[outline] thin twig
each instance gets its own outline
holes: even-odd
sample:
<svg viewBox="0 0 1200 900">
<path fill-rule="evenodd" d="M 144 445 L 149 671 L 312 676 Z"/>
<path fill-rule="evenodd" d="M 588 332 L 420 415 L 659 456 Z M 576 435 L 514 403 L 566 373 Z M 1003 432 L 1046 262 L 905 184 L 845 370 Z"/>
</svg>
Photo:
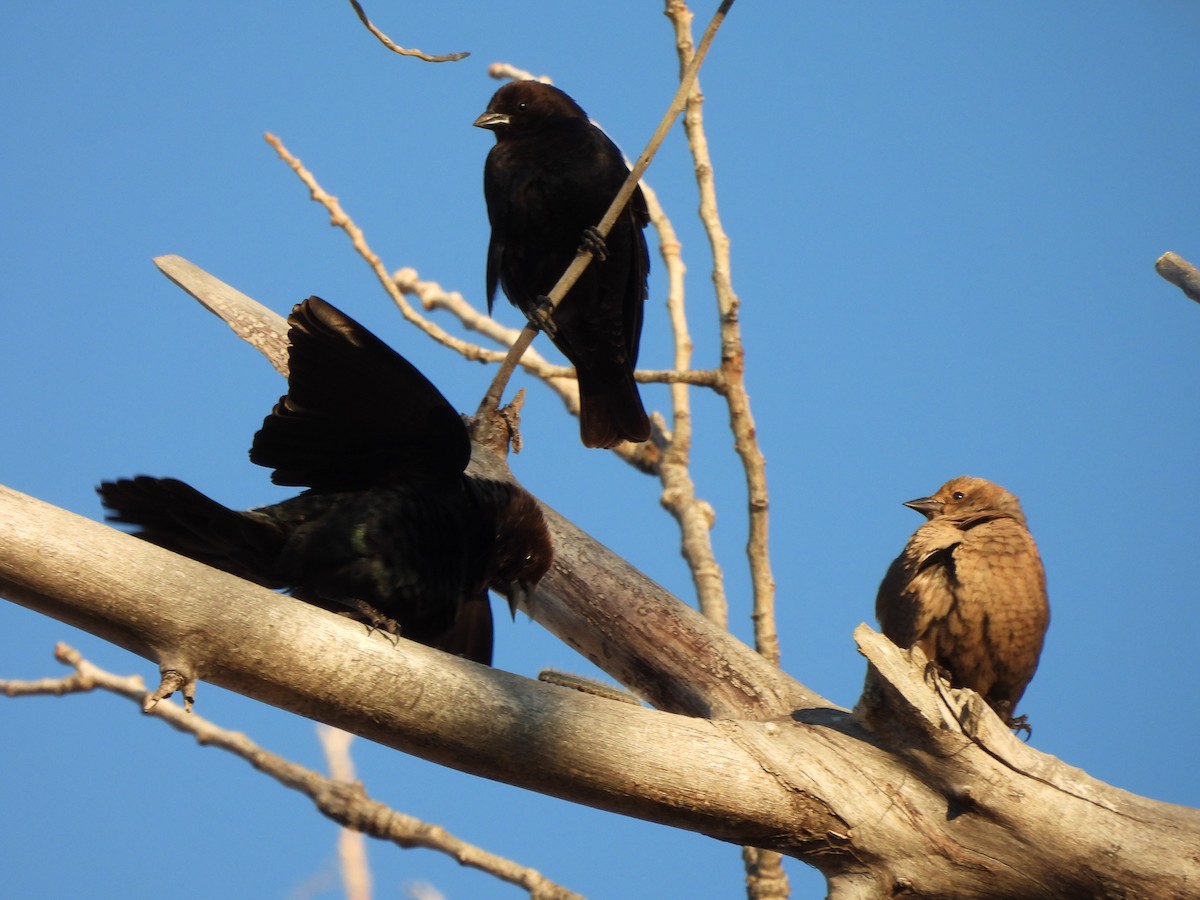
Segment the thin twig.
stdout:
<svg viewBox="0 0 1200 900">
<path fill-rule="evenodd" d="M 525 352 L 531 345 L 538 332 L 537 328 L 527 323 L 509 349 L 480 403 L 476 415 L 482 417 L 490 415 L 498 408 L 503 392 L 512 374 Z"/>
<path fill-rule="evenodd" d="M 202 745 L 213 745 L 238 756 L 287 787 L 311 798 L 321 813 L 338 823 L 406 849 L 421 847 L 449 855 L 462 865 L 480 870 L 528 891 L 535 900 L 582 900 L 581 896 L 545 878 L 542 874 L 454 837 L 444 829 L 396 811 L 368 797 L 359 782 L 345 783 L 305 768 L 261 748 L 242 733 L 226 730 L 193 713 L 186 713 L 174 703 L 160 702 L 146 713 L 193 737 Z M 143 680 L 137 676 L 119 677 L 88 662 L 78 651 L 61 642 L 55 647 L 55 658 L 75 669 L 75 674 L 59 679 L 43 679 L 28 682 L 0 680 L 0 691 L 8 696 L 59 695 L 102 689 L 124 697 L 141 706 L 147 693 Z"/>
<path fill-rule="evenodd" d="M 621 214 L 679 114 L 683 111 L 691 86 L 695 81 L 699 69 L 717 31 L 735 0 L 723 0 L 704 33 L 682 76 L 680 85 L 658 127 L 632 167 L 628 176 L 595 229 L 602 238 L 607 237 L 617 219 Z M 546 296 L 552 313 L 593 259 L 592 252 L 582 243 L 573 261 Z M 508 378 L 515 366 L 506 362 L 489 388 L 478 413 L 487 414 L 498 405 Z M 508 355 L 520 357 L 518 347 L 515 343 Z M 526 340 L 533 341 L 532 332 Z"/>
<path fill-rule="evenodd" d="M 431 55 L 419 50 L 405 48 L 396 44 L 370 21 L 361 5 L 355 0 L 349 0 L 359 19 L 374 36 L 386 47 L 390 50 L 401 55 L 419 58 L 424 61 L 433 63 L 450 62 L 456 62 L 470 55 L 469 52 L 460 52 L 443 55 Z"/>
<path fill-rule="evenodd" d="M 371 876 L 363 833 L 343 825 L 339 829 L 337 846 L 340 872 L 347 900 L 370 900 L 372 892 Z M 356 781 L 354 765 L 349 751 L 354 735 L 330 726 L 318 724 L 315 729 L 328 765 L 331 778 L 342 783 L 351 784 Z"/>
<path fill-rule="evenodd" d="M 700 194 L 700 216 L 710 241 L 713 258 L 713 274 L 721 331 L 721 370 L 725 378 L 723 385 L 737 452 L 741 458 L 747 482 L 749 522 L 747 551 L 754 596 L 753 620 L 756 650 L 777 666 L 780 654 L 774 611 L 775 584 L 771 571 L 768 540 L 769 519 L 765 461 L 759 445 L 744 380 L 745 359 L 738 314 L 740 302 L 732 287 L 729 244 L 718 214 L 712 164 L 703 127 L 701 90 L 697 79 L 689 87 L 684 123 Z M 788 883 L 779 853 L 746 846 L 743 852 L 748 896 L 754 900 L 789 895 Z M 678 57 L 685 74 L 694 67 L 691 32 L 692 14 L 683 0 L 667 0 L 665 13 L 674 26 Z"/>
<path fill-rule="evenodd" d="M 546 84 L 553 84 L 553 80 L 548 76 L 535 76 L 531 72 L 519 68 L 507 63 L 497 62 L 490 65 L 488 69 L 488 77 L 499 80 L 523 80 L 536 81 Z"/>
<path fill-rule="evenodd" d="M 465 328 L 476 332 L 505 347 L 511 347 L 521 333 L 518 329 L 510 328 L 475 308 L 458 291 L 447 291 L 434 281 L 421 280 L 416 270 L 409 266 L 395 271 L 392 277 L 397 286 L 404 294 L 417 298 L 426 311 L 443 310 L 455 316 Z M 665 370 L 637 369 L 634 374 L 635 380 L 641 383 L 680 383 L 709 387 L 715 390 L 721 390 L 722 374 L 719 369 L 691 370 Z M 521 364 L 531 374 L 550 383 L 560 380 L 565 384 L 577 385 L 574 367 L 548 363 L 535 349 L 529 348 L 522 357 Z M 643 188 L 649 192 L 648 186 L 643 183 Z"/>
<path fill-rule="evenodd" d="M 504 354 L 483 348 L 455 337 L 417 312 L 399 289 L 381 260 L 369 246 L 361 229 L 341 207 L 336 197 L 327 193 L 298 159 L 290 153 L 279 138 L 269 132 L 264 135 L 265 139 L 310 190 L 311 198 L 325 207 L 330 212 L 330 224 L 343 230 L 349 237 L 355 249 L 371 267 L 382 285 L 405 318 L 435 340 L 472 361 L 498 362 L 504 358 Z"/>
<path fill-rule="evenodd" d="M 490 350 L 453 336 L 419 313 L 407 300 L 407 296 L 415 296 L 426 309 L 444 308 L 454 313 L 467 326 L 507 347 L 514 343 L 519 333 L 502 327 L 475 309 L 457 292 L 447 292 L 434 282 L 422 281 L 414 269 L 405 267 L 392 275 L 368 243 L 362 230 L 344 210 L 336 197 L 324 190 L 314 177 L 274 134 L 266 133 L 265 139 L 308 189 L 313 200 L 326 208 L 330 215 L 330 224 L 346 233 L 356 251 L 368 264 L 404 317 L 433 339 L 471 361 L 501 362 L 508 358 L 508 353 Z M 578 416 L 579 406 L 578 387 L 573 368 L 553 365 L 531 349 L 520 357 L 520 365 L 530 374 L 543 380 L 562 398 L 569 412 Z M 650 371 L 636 377 L 655 382 L 667 382 L 676 377 L 687 382 L 719 387 L 720 374 L 715 372 L 682 372 Z M 614 452 L 643 471 L 654 472 L 657 465 L 657 450 L 643 445 L 623 444 Z"/>
<path fill-rule="evenodd" d="M 670 437 L 665 443 L 659 475 L 663 487 L 660 502 L 679 524 L 681 535 L 681 549 L 696 587 L 699 608 L 707 618 L 722 627 L 728 627 L 728 603 L 724 588 L 723 573 L 716 559 L 711 540 L 711 530 L 715 520 L 715 513 L 711 505 L 697 497 L 689 468 L 692 431 L 690 397 L 687 382 L 676 380 L 671 387 L 673 417 Z M 668 280 L 667 305 L 675 346 L 674 365 L 684 371 L 690 366 L 693 347 L 687 323 L 685 301 L 685 265 L 682 259 L 680 242 L 672 224 L 659 203 L 656 192 L 642 184 L 651 221 L 659 236 L 659 246 Z"/>
<path fill-rule="evenodd" d="M 775 583 L 771 571 L 768 540 L 769 528 L 768 496 L 764 458 L 758 443 L 744 378 L 745 359 L 739 320 L 740 301 L 733 290 L 730 269 L 729 240 L 723 229 L 718 213 L 712 163 L 708 150 L 701 110 L 703 98 L 697 81 L 693 81 L 688 94 L 684 125 L 693 158 L 701 200 L 700 215 L 710 241 L 713 258 L 713 281 L 715 285 L 721 333 L 721 370 L 724 376 L 723 393 L 727 402 L 736 451 L 742 460 L 748 491 L 749 532 L 747 551 L 754 596 L 753 620 L 756 650 L 777 665 L 780 655 L 774 612 Z M 692 16 L 683 0 L 668 0 L 665 13 L 674 25 L 677 49 L 684 77 L 695 69 L 694 56 L 700 49 L 692 50 L 690 23 Z"/>
</svg>

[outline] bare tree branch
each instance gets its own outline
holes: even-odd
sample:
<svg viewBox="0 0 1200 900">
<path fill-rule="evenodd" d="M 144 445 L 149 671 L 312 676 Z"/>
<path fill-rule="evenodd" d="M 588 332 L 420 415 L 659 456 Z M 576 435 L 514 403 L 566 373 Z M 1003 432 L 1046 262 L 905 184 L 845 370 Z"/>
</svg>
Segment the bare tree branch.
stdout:
<svg viewBox="0 0 1200 900">
<path fill-rule="evenodd" d="M 664 447 L 659 473 L 662 484 L 661 504 L 678 522 L 681 533 L 681 549 L 696 587 L 699 608 L 706 617 L 722 628 L 728 627 L 728 604 L 724 588 L 724 578 L 712 547 L 711 530 L 715 521 L 715 512 L 710 505 L 697 497 L 690 471 L 692 428 L 690 393 L 684 381 L 672 383 L 672 426 Z M 668 281 L 667 305 L 674 341 L 674 364 L 679 371 L 690 368 L 693 345 L 688 328 L 684 298 L 684 276 L 686 269 L 680 253 L 681 245 L 671 222 L 661 207 L 656 193 L 648 185 L 642 184 L 651 221 L 659 235 L 660 253 L 663 259 Z"/>
<path fill-rule="evenodd" d="M 1200 811 L 1152 801 L 1110 787 L 1014 738 L 976 694 L 929 687 L 927 662 L 862 625 L 855 635 L 870 664 L 868 687 L 854 716 L 838 710 L 800 710 L 768 720 L 700 719 L 640 708 L 494 670 L 401 639 L 396 645 L 348 620 L 241 580 L 10 490 L 0 488 L 0 593 L 154 659 L 185 656 L 204 680 L 427 759 L 532 790 L 805 859 L 829 876 L 832 896 L 887 896 L 903 890 L 927 897 L 1104 896 L 1187 897 L 1200 881 Z M 655 630 L 661 646 L 675 639 L 642 612 L 646 600 L 624 610 L 625 628 Z M 348 817 L 361 794 L 334 787 L 328 803 Z M 723 670 L 726 681 L 748 677 L 734 662 Z M 734 639 L 713 628 L 714 651 Z M 778 672 L 749 649 L 746 654 L 769 672 Z"/>
<path fill-rule="evenodd" d="M 280 783 L 311 798 L 320 812 L 360 839 L 363 833 L 406 849 L 424 848 L 454 857 L 460 864 L 484 871 L 504 881 L 526 889 L 532 897 L 547 900 L 581 900 L 580 896 L 550 881 L 540 873 L 458 839 L 441 828 L 403 814 L 367 797 L 360 783 L 353 780 L 352 765 L 348 772 L 333 758 L 344 757 L 349 734 L 340 743 L 332 738 L 333 752 L 327 734 L 346 734 L 324 726 L 318 730 L 335 769 L 341 766 L 330 779 L 261 748 L 243 734 L 226 729 L 170 703 L 158 703 L 148 713 L 196 739 L 202 745 L 219 747 L 241 758 Z M 61 695 L 101 689 L 126 698 L 146 709 L 147 690 L 140 676 L 116 676 L 88 662 L 78 651 L 61 642 L 54 648 L 57 660 L 76 669 L 72 675 L 59 679 L 43 679 L 33 682 L 0 680 L 0 691 L 8 696 Z M 347 886 L 347 896 L 353 900 L 369 898 L 369 874 L 360 866 L 356 891 Z"/>
<path fill-rule="evenodd" d="M 371 876 L 363 834 L 343 824 L 340 828 L 337 845 L 340 872 L 347 900 L 370 900 L 372 891 Z M 316 725 L 316 732 L 328 765 L 331 779 L 336 782 L 351 785 L 357 781 L 350 748 L 354 736 L 344 731 L 323 725 Z"/>
<path fill-rule="evenodd" d="M 718 213 L 712 163 L 708 151 L 702 116 L 703 99 L 698 78 L 685 85 L 686 74 L 694 70 L 695 56 L 702 48 L 693 49 L 691 33 L 692 14 L 683 0 L 667 0 L 665 13 L 674 26 L 677 52 L 681 68 L 681 89 L 686 86 L 686 109 L 684 123 L 700 195 L 700 216 L 709 237 L 713 259 L 713 278 L 720 322 L 722 391 L 728 405 L 731 428 L 747 480 L 749 531 L 747 553 L 753 589 L 753 620 L 756 649 L 777 666 L 781 657 L 774 610 L 775 586 L 769 552 L 769 504 L 764 457 L 760 448 L 744 380 L 745 359 L 738 314 L 740 301 L 732 287 L 728 236 L 724 232 Z M 788 884 L 780 856 L 755 847 L 744 848 L 748 893 L 752 900 L 768 900 L 788 894 Z"/>
<path fill-rule="evenodd" d="M 529 80 L 538 81 L 545 84 L 553 84 L 553 80 L 548 76 L 536 76 L 530 72 L 519 68 L 507 63 L 497 62 L 491 64 L 488 69 L 488 76 L 497 80 Z"/>
<path fill-rule="evenodd" d="M 1200 302 L 1200 269 L 1185 259 L 1174 253 L 1169 251 L 1161 256 L 1155 263 L 1156 271 L 1165 279 L 1180 288 L 1186 296 L 1195 301 Z"/>
<path fill-rule="evenodd" d="M 355 249 L 370 266 L 383 286 L 406 320 L 413 324 L 436 341 L 472 361 L 496 362 L 504 359 L 504 354 L 474 345 L 453 336 L 415 310 L 395 282 L 381 260 L 369 246 L 362 231 L 340 206 L 337 198 L 324 191 L 315 178 L 275 135 L 266 132 L 264 138 L 310 190 L 312 199 L 326 207 L 331 217 L 330 224 L 343 230 L 350 238 Z"/>
<path fill-rule="evenodd" d="M 288 346 L 287 328 L 279 326 L 278 317 L 263 305 L 208 273 L 188 260 L 176 255 L 163 255 L 152 260 L 164 275 L 229 325 L 236 335 L 263 354 L 277 371 L 286 376 L 287 372 Z"/>
<path fill-rule="evenodd" d="M 424 61 L 433 63 L 450 62 L 456 62 L 470 55 L 469 52 L 459 52 L 443 55 L 431 55 L 419 50 L 403 48 L 396 44 L 370 21 L 361 5 L 355 0 L 349 0 L 359 19 L 370 32 L 387 48 L 398 54 L 418 58 Z"/>
<path fill-rule="evenodd" d="M 768 659 L 778 665 L 780 654 L 774 612 L 775 585 L 769 557 L 769 505 L 764 458 L 757 440 L 757 433 L 744 380 L 745 362 L 739 319 L 740 300 L 733 291 L 730 268 L 729 242 L 718 215 L 712 163 L 708 152 L 701 111 L 703 98 L 697 80 L 688 85 L 684 122 L 701 196 L 700 215 L 710 239 L 713 257 L 713 280 L 716 291 L 722 338 L 721 363 L 723 394 L 726 398 L 737 451 L 742 460 L 747 482 L 749 526 L 747 551 L 754 593 L 755 647 Z M 692 15 L 683 0 L 667 0 L 666 14 L 673 24 L 681 69 L 681 87 L 688 72 L 693 71 L 695 58 L 703 46 L 692 49 L 691 26 Z"/>
<path fill-rule="evenodd" d="M 724 732 L 703 719 L 657 712 L 510 675 L 402 640 L 397 644 L 346 619 L 174 554 L 107 527 L 0 487 L 0 594 L 98 635 L 151 660 L 184 659 L 200 678 L 370 739 L 445 764 L 598 807 L 729 835 L 734 822 L 752 809 L 752 818 L 793 817 L 794 800 Z M 735 657 L 723 660 L 725 681 L 737 667 L 736 656 L 758 658 L 682 604 L 668 602 L 729 646 L 713 648 L 708 666 L 732 646 Z M 688 775 L 693 759 L 687 747 L 712 750 L 712 774 L 697 780 Z M 642 627 L 660 628 L 653 616 L 624 616 Z M 747 681 L 735 689 L 747 698 L 762 692 Z M 580 740 L 577 729 L 585 722 L 599 740 Z M 633 784 L 661 784 L 641 799 Z M 693 690 L 693 704 L 702 705 L 701 691 Z M 556 541 L 568 558 L 575 554 Z"/>
</svg>

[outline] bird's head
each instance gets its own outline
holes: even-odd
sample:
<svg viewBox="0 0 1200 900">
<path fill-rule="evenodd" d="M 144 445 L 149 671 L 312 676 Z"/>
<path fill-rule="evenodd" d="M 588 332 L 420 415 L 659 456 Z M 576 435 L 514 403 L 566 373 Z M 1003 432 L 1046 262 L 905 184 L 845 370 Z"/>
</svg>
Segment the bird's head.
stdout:
<svg viewBox="0 0 1200 900">
<path fill-rule="evenodd" d="M 985 479 L 968 476 L 959 476 L 947 482 L 932 495 L 908 501 L 904 505 L 922 514 L 926 519 L 943 518 L 962 520 L 970 519 L 983 515 L 1005 515 L 1025 525 L 1025 518 L 1017 497 L 1002 487 Z"/>
<path fill-rule="evenodd" d="M 511 492 L 508 501 L 498 512 L 490 586 L 504 594 L 514 615 L 518 606 L 528 607 L 528 598 L 533 589 L 550 568 L 554 555 L 552 541 L 541 510 L 533 496 L 521 488 L 505 484 Z"/>
<path fill-rule="evenodd" d="M 485 111 L 473 122 L 475 126 L 491 130 L 496 134 L 498 140 L 509 134 L 517 135 L 536 131 L 546 123 L 564 119 L 587 120 L 586 114 L 578 104 L 564 92 L 552 86 L 535 81 L 528 80 L 510 82 L 502 87 L 494 94 Z"/>
</svg>

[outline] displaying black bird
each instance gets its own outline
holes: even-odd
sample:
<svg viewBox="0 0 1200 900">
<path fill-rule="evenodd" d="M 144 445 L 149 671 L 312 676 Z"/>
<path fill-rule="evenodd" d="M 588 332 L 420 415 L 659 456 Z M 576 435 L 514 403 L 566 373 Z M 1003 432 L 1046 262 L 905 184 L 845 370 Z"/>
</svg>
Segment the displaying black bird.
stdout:
<svg viewBox="0 0 1200 900">
<path fill-rule="evenodd" d="M 418 370 L 363 327 L 320 298 L 311 297 L 295 307 L 289 318 L 290 386 L 255 436 L 249 458 L 273 470 L 274 483 L 309 488 L 293 499 L 243 512 L 230 510 L 180 481 L 143 476 L 103 483 L 97 489 L 113 521 L 140 526 L 138 537 L 228 572 L 329 609 L 346 610 L 404 637 L 490 665 L 492 653 L 492 619 L 487 594 L 489 587 L 506 594 L 512 607 L 547 571 L 554 555 L 545 522 L 534 497 L 516 485 L 466 475 L 471 446 L 465 425 L 442 395 Z"/>
<path fill-rule="evenodd" d="M 551 339 L 576 368 L 580 393 L 581 440 L 587 447 L 612 447 L 624 440 L 639 442 L 649 439 L 650 427 L 633 375 L 638 354 L 649 261 L 643 230 L 650 220 L 642 190 L 638 188 L 604 242 L 590 230 L 599 223 L 629 173 L 620 151 L 567 94 L 547 84 L 516 80 L 499 89 L 473 125 L 492 130 L 497 138 L 484 167 L 484 191 L 492 230 L 487 258 L 487 293 L 490 313 L 498 284 L 511 302 L 532 319 L 585 240 L 597 255 L 552 315 Z"/>
</svg>

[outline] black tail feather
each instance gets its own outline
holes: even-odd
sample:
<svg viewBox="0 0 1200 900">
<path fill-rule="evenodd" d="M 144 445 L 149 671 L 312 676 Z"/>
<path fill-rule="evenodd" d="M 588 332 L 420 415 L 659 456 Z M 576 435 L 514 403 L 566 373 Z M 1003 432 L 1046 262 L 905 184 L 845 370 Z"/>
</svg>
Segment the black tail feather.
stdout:
<svg viewBox="0 0 1200 900">
<path fill-rule="evenodd" d="M 109 513 L 108 521 L 140 526 L 133 534 L 145 540 L 243 578 L 274 588 L 285 586 L 274 574 L 286 537 L 275 522 L 264 516 L 231 510 L 177 479 L 138 476 L 134 478 L 102 482 L 96 490 Z"/>
</svg>

